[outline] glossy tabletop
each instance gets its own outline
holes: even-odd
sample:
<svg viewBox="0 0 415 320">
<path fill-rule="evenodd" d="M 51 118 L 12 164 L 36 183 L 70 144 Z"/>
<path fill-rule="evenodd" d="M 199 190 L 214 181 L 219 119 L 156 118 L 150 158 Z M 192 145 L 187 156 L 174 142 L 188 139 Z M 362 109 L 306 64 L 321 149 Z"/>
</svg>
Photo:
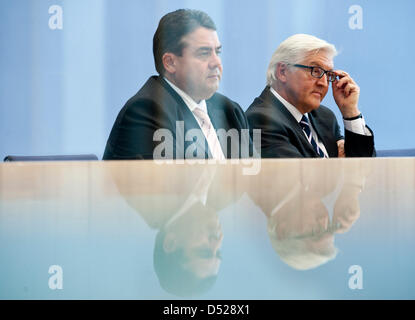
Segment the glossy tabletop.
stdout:
<svg viewBox="0 0 415 320">
<path fill-rule="evenodd" d="M 281 299 L 415 299 L 415 158 L 379 158 L 375 159 L 353 159 L 257 160 L 252 163 L 200 164 L 179 163 L 161 164 L 150 161 L 7 163 L 0 164 L 0 299 Z"/>
</svg>

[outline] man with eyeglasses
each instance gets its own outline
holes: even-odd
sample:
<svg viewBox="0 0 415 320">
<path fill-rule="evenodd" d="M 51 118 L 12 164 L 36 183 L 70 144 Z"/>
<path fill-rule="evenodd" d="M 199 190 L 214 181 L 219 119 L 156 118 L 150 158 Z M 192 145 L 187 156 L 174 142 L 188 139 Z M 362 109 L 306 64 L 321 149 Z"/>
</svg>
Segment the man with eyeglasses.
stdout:
<svg viewBox="0 0 415 320">
<path fill-rule="evenodd" d="M 246 112 L 251 129 L 261 129 L 261 158 L 294 158 L 367 157 L 375 156 L 373 133 L 366 123 L 358 107 L 358 102 L 360 89 L 347 72 L 340 70 L 334 70 L 333 59 L 337 54 L 335 46 L 313 36 L 304 34 L 296 34 L 283 41 L 272 56 L 267 72 L 267 85 L 261 95 L 255 99 Z M 343 117 L 345 132 L 345 137 L 341 134 L 339 125 L 333 112 L 321 104 L 329 88 L 331 82 L 334 99 Z"/>
</svg>

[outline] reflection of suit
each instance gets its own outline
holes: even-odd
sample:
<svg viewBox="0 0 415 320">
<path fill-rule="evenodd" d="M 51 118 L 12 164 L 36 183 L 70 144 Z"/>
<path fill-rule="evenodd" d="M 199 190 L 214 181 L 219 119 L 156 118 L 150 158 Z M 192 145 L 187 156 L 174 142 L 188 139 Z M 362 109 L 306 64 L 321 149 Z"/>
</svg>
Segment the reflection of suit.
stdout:
<svg viewBox="0 0 415 320">
<path fill-rule="evenodd" d="M 242 183 L 235 184 L 235 179 L 243 175 L 237 170 L 228 170 L 229 166 L 216 166 L 194 165 L 190 166 L 177 164 L 161 166 L 150 161 L 145 167 L 139 166 L 124 165 L 111 167 L 112 178 L 121 196 L 126 200 L 127 204 L 139 214 L 151 229 L 161 229 L 179 211 L 186 207 L 185 203 L 192 204 L 195 198 L 211 210 L 219 211 L 238 201 L 245 189 Z"/>
<path fill-rule="evenodd" d="M 110 134 L 104 154 L 103 159 L 153 159 L 153 151 L 160 141 L 153 141 L 154 132 L 159 129 L 167 129 L 172 133 L 173 143 L 173 158 L 184 158 L 187 148 L 194 141 L 186 141 L 180 132 L 176 132 L 176 121 L 184 121 L 184 134 L 191 129 L 200 129 L 197 121 L 182 99 L 162 77 L 152 76 L 145 84 L 126 104 L 120 112 Z M 223 128 L 226 132 L 232 128 L 236 128 L 241 136 L 240 129 L 248 129 L 248 123 L 245 115 L 239 105 L 219 93 L 215 93 L 206 103 L 209 116 L 215 129 Z M 231 150 L 231 144 L 225 149 L 220 140 L 225 157 L 230 158 Z M 205 138 L 205 158 L 209 158 L 210 152 Z M 181 150 L 185 150 L 183 155 L 176 155 L 176 142 Z M 231 143 L 238 143 L 236 140 Z"/>
<path fill-rule="evenodd" d="M 267 86 L 259 97 L 255 99 L 246 112 L 251 129 L 262 129 L 261 136 L 261 157 L 266 158 L 287 158 L 320 157 L 308 141 L 305 136 L 300 125 L 286 108 L 272 93 Z M 309 118 L 319 138 L 325 146 L 328 153 L 329 157 L 338 157 L 338 152 L 337 141 L 343 138 L 340 132 L 340 128 L 333 112 L 329 109 L 320 105 L 319 108 L 309 113 Z M 373 136 L 366 136 L 358 134 L 345 130 L 345 152 L 347 157 L 371 157 L 374 153 L 374 140 Z"/>
</svg>

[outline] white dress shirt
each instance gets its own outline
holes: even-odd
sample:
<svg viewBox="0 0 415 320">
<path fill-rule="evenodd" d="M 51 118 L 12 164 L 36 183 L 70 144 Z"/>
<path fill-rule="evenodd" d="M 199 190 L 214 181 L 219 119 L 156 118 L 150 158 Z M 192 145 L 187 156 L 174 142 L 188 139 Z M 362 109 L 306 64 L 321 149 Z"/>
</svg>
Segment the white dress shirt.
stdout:
<svg viewBox="0 0 415 320">
<path fill-rule="evenodd" d="M 195 203 L 199 202 L 206 206 L 209 189 L 212 183 L 216 173 L 216 166 L 205 166 L 203 169 L 202 174 L 194 186 L 193 191 L 191 192 L 186 200 L 176 213 L 170 217 L 170 219 L 165 223 L 165 227 L 169 226 L 179 218 L 185 214 Z"/>
<path fill-rule="evenodd" d="M 216 134 L 216 131 L 211 121 L 207 111 L 206 100 L 201 100 L 198 104 L 187 94 L 182 90 L 169 81 L 168 79 L 164 78 L 169 85 L 178 93 L 194 116 L 196 120 L 201 128 L 204 135 L 208 143 L 208 146 L 211 153 L 213 159 L 224 160 L 225 158 L 218 138 Z M 201 118 L 198 112 L 194 112 L 196 108 L 201 109 L 205 114 L 205 118 Z M 205 119 L 208 123 L 207 126 L 203 123 Z M 209 131 L 209 127 L 211 128 Z"/>
</svg>

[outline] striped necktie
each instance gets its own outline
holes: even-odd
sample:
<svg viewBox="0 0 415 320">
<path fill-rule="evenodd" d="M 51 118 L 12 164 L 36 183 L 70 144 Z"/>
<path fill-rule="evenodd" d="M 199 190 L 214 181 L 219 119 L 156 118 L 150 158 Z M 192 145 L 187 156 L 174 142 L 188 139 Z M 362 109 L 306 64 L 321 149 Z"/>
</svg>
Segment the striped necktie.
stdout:
<svg viewBox="0 0 415 320">
<path fill-rule="evenodd" d="M 308 119 L 304 114 L 300 122 L 300 125 L 305 133 L 307 138 L 309 142 L 320 157 L 324 158 L 325 157 L 324 153 L 319 147 L 312 135 L 312 134 L 309 122 L 308 123 Z"/>
<path fill-rule="evenodd" d="M 201 128 L 208 143 L 209 148 L 213 159 L 224 160 L 225 158 L 219 141 L 214 128 L 212 124 L 208 114 L 202 109 L 197 106 L 193 111 L 193 113 L 197 118 Z"/>
</svg>

